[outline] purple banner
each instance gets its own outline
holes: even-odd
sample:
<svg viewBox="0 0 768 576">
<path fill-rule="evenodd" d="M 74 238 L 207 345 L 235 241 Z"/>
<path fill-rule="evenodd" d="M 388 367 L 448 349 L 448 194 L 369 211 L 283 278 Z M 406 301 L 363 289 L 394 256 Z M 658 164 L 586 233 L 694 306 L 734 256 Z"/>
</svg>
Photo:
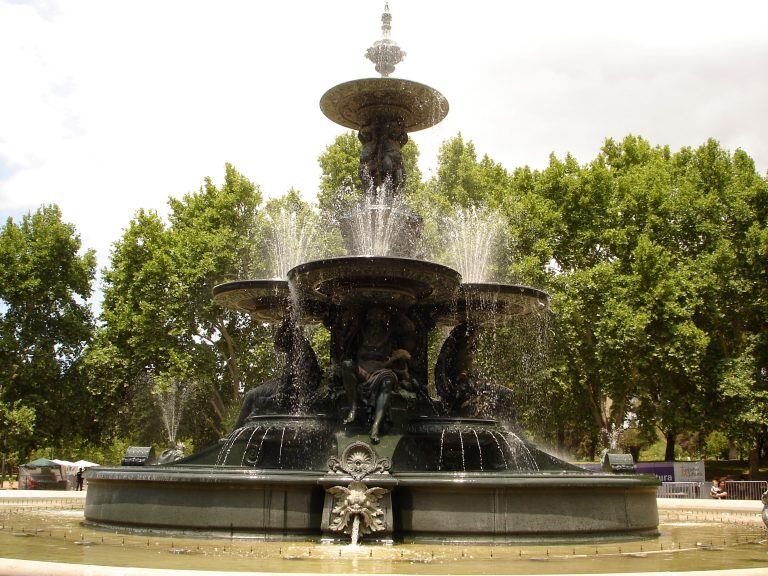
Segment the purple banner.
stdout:
<svg viewBox="0 0 768 576">
<path fill-rule="evenodd" d="M 641 462 L 636 464 L 637 473 L 642 474 L 654 474 L 663 482 L 671 482 L 675 481 L 674 476 L 674 465 L 670 462 Z"/>
<path fill-rule="evenodd" d="M 674 466 L 672 462 L 640 462 L 635 464 L 637 473 L 640 474 L 654 474 L 663 482 L 670 482 L 675 481 L 675 477 Z M 579 463 L 578 465 L 588 470 L 598 472 L 602 470 L 600 463 Z"/>
</svg>

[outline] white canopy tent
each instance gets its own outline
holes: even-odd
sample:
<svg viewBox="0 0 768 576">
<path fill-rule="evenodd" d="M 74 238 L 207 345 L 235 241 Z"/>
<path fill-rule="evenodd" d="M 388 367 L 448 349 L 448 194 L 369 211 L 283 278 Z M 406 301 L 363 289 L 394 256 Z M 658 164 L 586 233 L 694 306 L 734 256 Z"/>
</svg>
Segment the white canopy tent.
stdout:
<svg viewBox="0 0 768 576">
<path fill-rule="evenodd" d="M 43 457 L 19 466 L 19 489 L 28 489 L 65 490 L 69 486 L 62 465 L 55 461 L 44 458 Z"/>
<path fill-rule="evenodd" d="M 75 476 L 77 472 L 78 468 L 76 464 L 70 461 L 57 459 L 52 459 L 51 461 L 59 465 L 61 472 L 61 477 L 67 481 L 67 489 L 73 489 L 75 485 Z"/>
</svg>

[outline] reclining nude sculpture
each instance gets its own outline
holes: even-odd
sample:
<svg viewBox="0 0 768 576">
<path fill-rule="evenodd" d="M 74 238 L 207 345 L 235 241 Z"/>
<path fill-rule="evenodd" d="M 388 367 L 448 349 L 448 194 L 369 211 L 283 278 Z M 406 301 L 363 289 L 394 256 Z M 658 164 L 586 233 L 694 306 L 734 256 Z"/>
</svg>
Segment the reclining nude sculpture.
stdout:
<svg viewBox="0 0 768 576">
<path fill-rule="evenodd" d="M 344 357 L 341 368 L 341 375 L 350 409 L 344 421 L 345 425 L 352 423 L 359 417 L 359 409 L 362 402 L 368 415 L 373 417 L 370 435 L 372 443 L 377 444 L 388 414 L 392 395 L 396 393 L 407 398 L 414 398 L 415 382 L 409 373 L 409 364 L 415 344 L 415 330 L 412 322 L 402 314 L 391 314 L 379 306 L 368 310 L 362 323 L 353 321 L 345 338 Z"/>
<path fill-rule="evenodd" d="M 297 324 L 289 316 L 282 321 L 275 334 L 274 345 L 275 350 L 286 355 L 285 369 L 281 377 L 263 382 L 246 392 L 234 429 L 241 428 L 249 418 L 262 414 L 285 410 L 290 401 L 289 392 L 291 388 L 302 387 L 309 398 L 316 396 L 321 377 L 321 372 L 315 352 Z"/>
</svg>

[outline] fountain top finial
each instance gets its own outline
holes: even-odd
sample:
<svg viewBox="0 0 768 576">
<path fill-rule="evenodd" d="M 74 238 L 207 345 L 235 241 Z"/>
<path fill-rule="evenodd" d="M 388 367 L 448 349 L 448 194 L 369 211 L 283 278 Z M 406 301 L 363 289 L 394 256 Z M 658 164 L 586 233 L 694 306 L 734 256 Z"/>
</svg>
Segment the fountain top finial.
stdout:
<svg viewBox="0 0 768 576">
<path fill-rule="evenodd" d="M 384 11 L 381 16 L 382 26 L 382 39 L 375 42 L 366 52 L 366 57 L 374 63 L 376 71 L 380 73 L 382 77 L 387 77 L 395 70 L 395 66 L 402 61 L 406 54 L 390 37 L 391 33 L 391 23 L 392 17 L 389 11 L 388 3 L 385 3 Z"/>
<path fill-rule="evenodd" d="M 392 17 L 389 11 L 388 1 L 387 3 L 385 3 L 384 11 L 381 18 L 382 22 L 382 34 L 383 38 L 389 38 L 391 33 L 391 23 Z"/>
<path fill-rule="evenodd" d="M 351 129 L 360 130 L 368 126 L 394 122 L 406 132 L 412 132 L 433 126 L 442 120 L 448 112 L 448 103 L 439 91 L 414 81 L 387 77 L 395 70 L 395 65 L 402 61 L 406 54 L 390 37 L 391 29 L 391 16 L 387 2 L 382 15 L 382 38 L 374 43 L 366 52 L 366 57 L 371 60 L 382 77 L 353 80 L 333 87 L 321 97 L 320 106 L 324 114 L 334 122 Z M 392 141 L 390 134 L 390 144 L 399 142 L 401 147 L 406 141 L 401 136 Z M 379 151 L 372 155 L 369 150 L 370 157 L 380 158 Z"/>
</svg>

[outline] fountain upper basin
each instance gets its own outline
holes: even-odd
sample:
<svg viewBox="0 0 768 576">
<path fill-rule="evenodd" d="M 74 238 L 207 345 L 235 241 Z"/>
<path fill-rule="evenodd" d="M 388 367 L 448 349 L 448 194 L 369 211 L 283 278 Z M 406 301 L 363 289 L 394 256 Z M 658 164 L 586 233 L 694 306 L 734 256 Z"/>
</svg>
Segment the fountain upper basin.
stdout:
<svg viewBox="0 0 768 576">
<path fill-rule="evenodd" d="M 268 279 L 252 279 L 229 282 L 215 286 L 213 290 L 213 300 L 217 305 L 230 309 L 248 313 L 259 322 L 270 323 L 279 323 L 288 315 L 291 296 L 287 280 Z M 304 322 L 311 322 L 320 321 L 327 310 L 323 302 L 315 300 L 302 304 L 302 314 L 300 320 Z"/>
<path fill-rule="evenodd" d="M 365 78 L 342 83 L 328 90 L 321 98 L 320 105 L 322 112 L 330 119 L 336 123 L 351 129 L 359 130 L 375 118 L 387 117 L 401 119 L 406 132 L 418 131 L 436 125 L 448 114 L 448 102 L 440 92 L 426 85 L 409 80 L 393 78 Z"/>
<path fill-rule="evenodd" d="M 549 296 L 546 292 L 529 286 L 495 283 L 463 283 L 460 287 L 460 297 L 458 301 L 458 311 L 460 316 L 471 320 L 477 324 L 491 323 L 542 311 L 547 308 Z"/>
<path fill-rule="evenodd" d="M 358 303 L 402 306 L 407 307 L 418 302 L 439 305 L 448 305 L 454 301 L 461 279 L 460 274 L 451 268 L 431 262 L 404 258 L 373 256 L 356 256 L 319 260 L 299 265 L 289 271 L 288 278 L 304 301 L 318 300 L 323 301 L 329 300 L 335 304 Z"/>
<path fill-rule="evenodd" d="M 275 279 L 267 280 L 241 280 L 219 284 L 213 288 L 213 300 L 215 304 L 226 308 L 250 313 L 256 319 L 267 322 L 273 322 L 280 321 L 285 313 L 286 303 L 289 297 L 288 283 L 284 280 Z"/>
</svg>

